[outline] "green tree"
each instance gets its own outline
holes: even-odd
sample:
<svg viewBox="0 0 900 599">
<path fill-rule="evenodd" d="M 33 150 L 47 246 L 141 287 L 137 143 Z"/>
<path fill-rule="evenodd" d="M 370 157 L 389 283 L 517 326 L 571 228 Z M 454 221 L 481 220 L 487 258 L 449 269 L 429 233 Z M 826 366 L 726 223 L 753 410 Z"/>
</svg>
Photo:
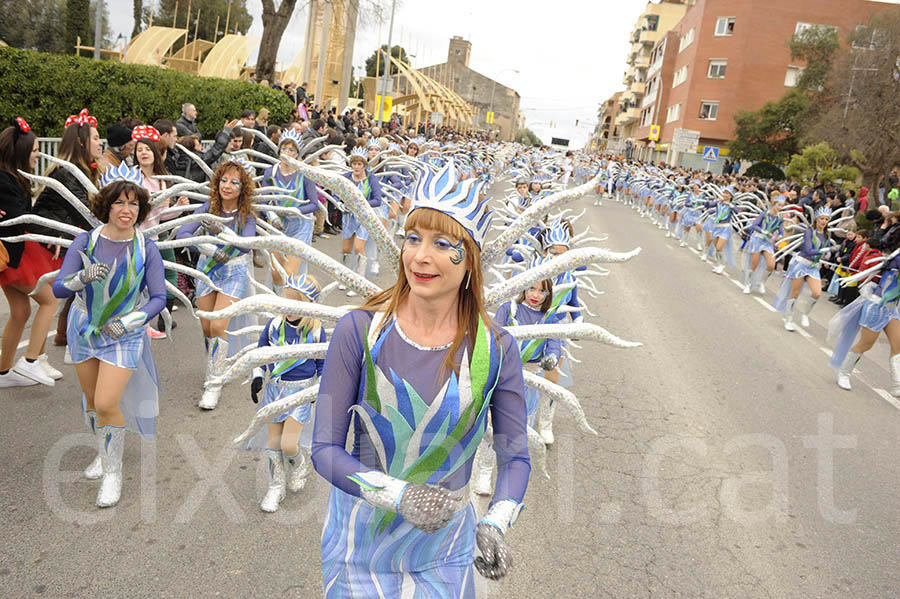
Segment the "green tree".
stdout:
<svg viewBox="0 0 900 599">
<path fill-rule="evenodd" d="M 754 111 L 742 110 L 735 115 L 735 139 L 727 145 L 736 159 L 771 162 L 777 164 L 785 164 L 791 156 L 799 151 L 800 144 L 799 137 L 802 122 L 811 105 L 811 100 L 803 91 L 793 90 L 776 102 L 769 101 L 760 109 Z"/>
<path fill-rule="evenodd" d="M 825 184 L 842 181 L 845 187 L 856 188 L 860 173 L 859 169 L 842 163 L 838 152 L 825 142 L 804 147 L 801 153 L 794 155 L 784 173 L 790 178 L 806 184 L 821 183 Z M 864 161 L 863 157 L 859 154 L 855 159 Z"/>
<path fill-rule="evenodd" d="M 528 128 L 522 128 L 517 130 L 514 139 L 514 141 L 525 145 L 538 146 L 542 145 L 541 141 L 535 133 Z"/>
<path fill-rule="evenodd" d="M 789 44 L 792 60 L 803 60 L 806 64 L 796 86 L 798 90 L 813 93 L 820 91 L 824 86 L 840 46 L 837 29 L 829 26 L 812 26 L 799 33 L 794 35 Z"/>
<path fill-rule="evenodd" d="M 84 45 L 91 36 L 90 27 L 90 4 L 89 0 L 66 0 L 65 6 L 66 8 L 65 35 L 64 39 L 65 43 L 65 52 L 74 54 L 74 47 L 77 43 L 78 38 L 80 37 Z"/>
<path fill-rule="evenodd" d="M 66 48 L 66 17 L 65 0 L 0 0 L 0 38 L 11 47 L 36 50 L 44 52 L 61 53 L 72 50 Z"/>
<path fill-rule="evenodd" d="M 365 61 L 366 73 L 367 77 L 378 77 L 385 73 L 385 54 L 388 48 L 387 44 L 381 45 L 381 56 L 377 58 L 378 50 L 374 51 Z M 398 45 L 394 45 L 391 49 L 391 56 L 396 59 L 408 64 L 409 60 L 406 50 Z M 392 63 L 389 73 L 392 76 L 398 72 L 398 67 Z M 376 74 L 376 59 L 378 64 L 378 71 Z"/>
</svg>

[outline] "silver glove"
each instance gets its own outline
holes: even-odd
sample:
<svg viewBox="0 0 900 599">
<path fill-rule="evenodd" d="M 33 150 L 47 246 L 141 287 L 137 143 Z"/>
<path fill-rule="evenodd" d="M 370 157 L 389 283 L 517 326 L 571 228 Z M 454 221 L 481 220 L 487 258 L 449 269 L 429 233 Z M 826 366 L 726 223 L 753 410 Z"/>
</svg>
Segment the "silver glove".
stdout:
<svg viewBox="0 0 900 599">
<path fill-rule="evenodd" d="M 555 369 L 558 363 L 558 357 L 554 354 L 550 354 L 542 358 L 540 364 L 541 368 L 546 371 L 550 371 Z"/>
<path fill-rule="evenodd" d="M 217 249 L 213 254 L 212 259 L 216 262 L 220 264 L 226 264 L 232 258 L 225 250 L 221 249 Z"/>
<path fill-rule="evenodd" d="M 86 285 L 96 281 L 105 279 L 109 274 L 110 268 L 107 264 L 101 263 L 92 263 L 81 271 L 78 276 L 82 284 Z"/>
<path fill-rule="evenodd" d="M 401 497 L 398 508 L 398 513 L 407 521 L 414 526 L 428 533 L 436 532 L 448 524 L 452 519 L 460 507 L 458 498 L 452 496 L 450 491 L 441 487 L 426 485 L 415 485 L 411 484 L 406 487 Z"/>
<path fill-rule="evenodd" d="M 126 334 L 128 330 L 121 319 L 117 318 L 107 322 L 101 327 L 100 331 L 108 337 L 115 340 L 120 338 Z"/>
<path fill-rule="evenodd" d="M 481 521 L 476 527 L 476 543 L 482 555 L 475 558 L 474 564 L 477 571 L 483 576 L 491 580 L 499 580 L 507 574 L 512 565 L 512 554 L 504 539 L 504 535 L 496 526 Z"/>
<path fill-rule="evenodd" d="M 202 222 L 204 227 L 209 234 L 213 235 L 217 235 L 223 231 L 225 227 L 222 223 L 216 220 L 210 219 L 204 219 Z"/>
</svg>

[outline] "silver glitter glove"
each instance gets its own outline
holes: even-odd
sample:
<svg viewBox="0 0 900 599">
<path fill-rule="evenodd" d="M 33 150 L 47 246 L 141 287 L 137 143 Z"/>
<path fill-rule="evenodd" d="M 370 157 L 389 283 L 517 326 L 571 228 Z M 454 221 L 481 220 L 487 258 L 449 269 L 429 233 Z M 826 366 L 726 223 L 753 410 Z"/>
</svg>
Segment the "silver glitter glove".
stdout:
<svg viewBox="0 0 900 599">
<path fill-rule="evenodd" d="M 226 264 L 232 258 L 225 250 L 221 249 L 217 249 L 213 254 L 212 259 L 216 262 L 220 264 Z"/>
<path fill-rule="evenodd" d="M 103 263 L 92 263 L 81 271 L 78 276 L 82 284 L 86 285 L 96 281 L 105 279 L 108 276 L 110 269 L 108 265 Z"/>
<path fill-rule="evenodd" d="M 125 335 L 128 331 L 121 319 L 117 318 L 110 321 L 101 327 L 100 331 L 111 339 L 118 339 Z"/>
<path fill-rule="evenodd" d="M 405 489 L 400 499 L 398 513 L 407 521 L 414 526 L 428 533 L 436 532 L 448 524 L 460 508 L 459 500 L 452 495 L 450 491 L 441 487 L 426 485 L 414 485 L 410 484 Z"/>
<path fill-rule="evenodd" d="M 540 365 L 543 370 L 550 371 L 556 368 L 558 361 L 558 357 L 554 354 L 550 354 L 541 359 Z"/>
<path fill-rule="evenodd" d="M 476 543 L 482 555 L 475 558 L 474 564 L 476 569 L 482 576 L 491 580 L 499 580 L 507 574 L 512 565 L 512 554 L 504 538 L 504 534 L 495 526 L 481 521 L 476 528 Z"/>
<path fill-rule="evenodd" d="M 224 230 L 224 225 L 220 222 L 216 220 L 212 219 L 204 219 L 202 222 L 204 227 L 209 234 L 213 235 L 217 235 Z"/>
</svg>

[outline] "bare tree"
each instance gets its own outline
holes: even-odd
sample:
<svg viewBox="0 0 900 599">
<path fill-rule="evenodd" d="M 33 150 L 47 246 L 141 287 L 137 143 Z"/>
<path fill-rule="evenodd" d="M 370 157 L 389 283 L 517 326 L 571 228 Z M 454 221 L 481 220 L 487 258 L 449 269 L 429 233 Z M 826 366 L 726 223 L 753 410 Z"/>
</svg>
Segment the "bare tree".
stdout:
<svg viewBox="0 0 900 599">
<path fill-rule="evenodd" d="M 263 7 L 262 17 L 263 25 L 263 32 L 259 50 L 255 76 L 258 81 L 267 80 L 271 82 L 275 79 L 275 67 L 278 51 L 283 34 L 290 20 L 296 5 L 297 0 L 281 0 L 280 6 L 276 9 L 274 0 L 261 0 Z"/>
<path fill-rule="evenodd" d="M 141 31 L 141 24 L 143 12 L 143 5 L 142 0 L 133 0 L 133 14 L 134 22 L 133 29 L 131 35 L 132 40 L 139 35 Z"/>
<path fill-rule="evenodd" d="M 892 7 L 875 16 L 868 25 L 859 29 L 853 37 L 850 49 L 841 56 L 832 70 L 820 99 L 819 117 L 805 136 L 812 141 L 826 140 L 838 151 L 842 159 L 858 167 L 862 174 L 864 184 L 875 192 L 879 180 L 900 163 L 900 9 Z"/>
</svg>

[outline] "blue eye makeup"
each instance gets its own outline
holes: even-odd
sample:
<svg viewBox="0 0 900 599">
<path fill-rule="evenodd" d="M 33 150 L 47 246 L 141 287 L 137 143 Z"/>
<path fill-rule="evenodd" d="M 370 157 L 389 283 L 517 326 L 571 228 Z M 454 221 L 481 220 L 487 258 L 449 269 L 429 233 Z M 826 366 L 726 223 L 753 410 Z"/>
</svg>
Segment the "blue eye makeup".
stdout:
<svg viewBox="0 0 900 599">
<path fill-rule="evenodd" d="M 407 243 L 414 244 L 420 243 L 421 239 L 417 234 L 413 233 L 408 233 L 405 239 L 406 244 Z"/>
<path fill-rule="evenodd" d="M 239 188 L 242 186 L 240 180 L 233 179 L 229 180 L 229 179 L 222 177 L 224 178 L 220 178 L 220 184 L 226 183 L 230 183 L 233 186 Z"/>
</svg>

